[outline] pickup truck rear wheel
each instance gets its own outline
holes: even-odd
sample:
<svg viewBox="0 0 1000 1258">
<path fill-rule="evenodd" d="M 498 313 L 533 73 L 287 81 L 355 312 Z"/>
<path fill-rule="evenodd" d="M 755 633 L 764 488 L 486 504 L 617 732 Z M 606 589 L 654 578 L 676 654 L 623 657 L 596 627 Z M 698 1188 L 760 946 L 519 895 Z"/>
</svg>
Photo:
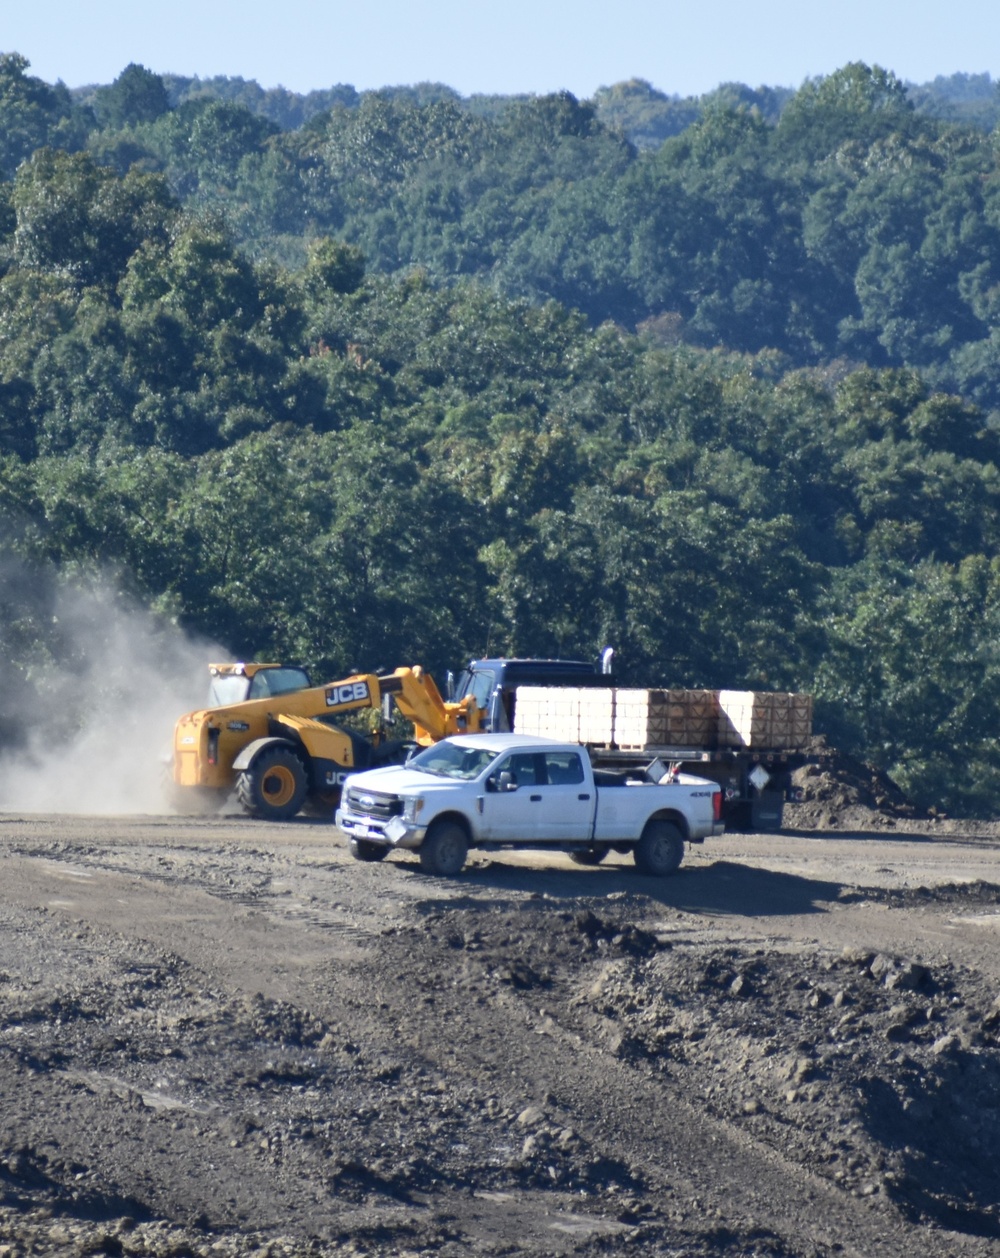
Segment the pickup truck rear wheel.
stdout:
<svg viewBox="0 0 1000 1258">
<path fill-rule="evenodd" d="M 571 851 L 569 855 L 571 860 L 578 865 L 591 867 L 599 865 L 609 853 L 610 849 L 609 845 L 598 845 L 585 850 Z"/>
<path fill-rule="evenodd" d="M 431 825 L 419 849 L 420 864 L 424 872 L 440 876 L 453 876 L 458 874 L 464 866 L 468 851 L 468 841 L 464 829 L 457 822 L 441 821 Z"/>
<path fill-rule="evenodd" d="M 656 876 L 664 876 L 675 872 L 682 862 L 684 851 L 684 841 L 680 830 L 673 823 L 661 820 L 651 820 L 647 824 L 639 841 L 634 850 L 634 862 L 641 873 Z"/>
<path fill-rule="evenodd" d="M 350 838 L 348 845 L 350 853 L 354 859 L 364 862 L 377 862 L 383 860 L 387 855 L 390 849 L 387 845 L 372 842 L 361 839 Z"/>
</svg>

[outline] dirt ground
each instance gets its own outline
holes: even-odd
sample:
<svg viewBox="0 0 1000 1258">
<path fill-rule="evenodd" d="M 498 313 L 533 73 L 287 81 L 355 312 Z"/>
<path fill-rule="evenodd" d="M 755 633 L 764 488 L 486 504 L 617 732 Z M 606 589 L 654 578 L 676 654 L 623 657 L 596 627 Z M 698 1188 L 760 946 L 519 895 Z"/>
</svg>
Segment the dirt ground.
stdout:
<svg viewBox="0 0 1000 1258">
<path fill-rule="evenodd" d="M 662 881 L 639 876 L 625 856 L 586 870 L 559 856 L 474 854 L 460 878 L 435 881 L 402 853 L 377 866 L 353 863 L 330 825 L 307 819 L 275 826 L 231 816 L 195 819 L 0 815 L 0 1258 L 87 1254 L 274 1258 L 315 1254 L 564 1255 L 1000 1256 L 1000 828 L 921 818 L 819 779 L 781 836 L 729 834 L 689 849 L 679 873 Z"/>
</svg>

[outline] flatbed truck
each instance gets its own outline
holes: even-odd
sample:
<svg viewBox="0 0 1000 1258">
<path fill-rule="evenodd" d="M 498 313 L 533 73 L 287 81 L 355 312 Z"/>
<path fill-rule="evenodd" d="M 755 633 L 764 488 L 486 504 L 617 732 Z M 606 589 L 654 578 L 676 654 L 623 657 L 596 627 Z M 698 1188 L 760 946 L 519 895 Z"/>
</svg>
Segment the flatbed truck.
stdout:
<svg viewBox="0 0 1000 1258">
<path fill-rule="evenodd" d="M 807 764 L 821 763 L 823 758 L 805 747 L 769 746 L 724 746 L 710 733 L 697 743 L 645 742 L 640 745 L 616 746 L 612 738 L 591 738 L 581 734 L 578 740 L 586 746 L 595 769 L 644 771 L 652 762 L 659 761 L 672 770 L 696 775 L 718 783 L 722 791 L 722 817 L 728 830 L 776 831 L 782 827 L 784 805 L 801 797 L 792 779 L 795 770 Z M 470 696 L 479 710 L 479 729 L 485 732 L 543 732 L 520 724 L 518 718 L 518 693 L 526 687 L 550 689 L 553 705 L 561 692 L 570 689 L 617 689 L 612 648 L 606 648 L 599 661 L 491 657 L 471 661 L 456 679 L 449 676 L 446 689 L 451 701 L 468 701 Z"/>
</svg>

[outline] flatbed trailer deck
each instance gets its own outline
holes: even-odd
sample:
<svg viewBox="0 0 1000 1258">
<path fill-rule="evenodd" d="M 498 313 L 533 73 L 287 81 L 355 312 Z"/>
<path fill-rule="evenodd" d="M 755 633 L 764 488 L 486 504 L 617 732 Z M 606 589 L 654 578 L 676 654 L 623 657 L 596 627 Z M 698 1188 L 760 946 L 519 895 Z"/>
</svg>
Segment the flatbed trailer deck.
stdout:
<svg viewBox="0 0 1000 1258">
<path fill-rule="evenodd" d="M 795 770 L 807 764 L 822 764 L 825 757 L 805 751 L 784 749 L 716 748 L 648 744 L 640 747 L 618 747 L 587 745 L 594 768 L 625 770 L 631 768 L 644 769 L 655 760 L 662 761 L 668 768 L 697 775 L 717 782 L 723 790 L 723 819 L 730 830 L 778 831 L 782 826 L 784 802 L 794 802 L 801 797 L 791 778 Z"/>
</svg>

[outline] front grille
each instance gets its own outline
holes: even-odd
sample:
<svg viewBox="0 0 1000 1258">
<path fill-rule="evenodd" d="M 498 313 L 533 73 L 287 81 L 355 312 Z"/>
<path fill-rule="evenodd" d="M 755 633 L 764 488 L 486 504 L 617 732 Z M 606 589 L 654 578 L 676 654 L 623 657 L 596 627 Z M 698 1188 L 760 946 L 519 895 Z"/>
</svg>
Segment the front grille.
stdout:
<svg viewBox="0 0 1000 1258">
<path fill-rule="evenodd" d="M 387 820 L 394 816 L 401 815 L 403 811 L 403 801 L 399 797 L 348 787 L 346 794 L 347 810 L 374 818 Z"/>
</svg>

